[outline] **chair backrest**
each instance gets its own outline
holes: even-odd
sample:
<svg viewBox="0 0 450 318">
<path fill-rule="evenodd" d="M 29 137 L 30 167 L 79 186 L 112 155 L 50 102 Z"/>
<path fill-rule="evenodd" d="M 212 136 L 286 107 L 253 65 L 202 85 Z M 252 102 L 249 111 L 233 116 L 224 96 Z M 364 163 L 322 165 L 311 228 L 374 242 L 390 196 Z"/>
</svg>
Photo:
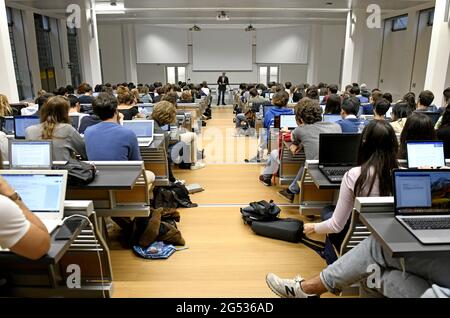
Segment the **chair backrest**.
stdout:
<svg viewBox="0 0 450 318">
<path fill-rule="evenodd" d="M 371 234 L 370 230 L 364 225 L 363 225 L 359 219 L 359 213 L 354 209 L 352 212 L 350 226 L 346 236 L 343 241 L 341 246 L 341 250 L 337 251 L 340 258 L 346 253 L 355 247 L 360 243 L 370 236 Z"/>
</svg>

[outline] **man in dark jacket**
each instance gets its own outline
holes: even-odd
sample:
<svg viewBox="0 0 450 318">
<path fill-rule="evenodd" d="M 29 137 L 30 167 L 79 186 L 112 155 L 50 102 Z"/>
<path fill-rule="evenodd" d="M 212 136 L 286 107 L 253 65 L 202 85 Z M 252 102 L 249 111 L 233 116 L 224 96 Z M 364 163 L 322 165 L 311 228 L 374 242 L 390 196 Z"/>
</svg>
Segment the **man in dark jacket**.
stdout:
<svg viewBox="0 0 450 318">
<path fill-rule="evenodd" d="M 225 72 L 223 72 L 221 78 L 220 76 L 217 82 L 218 86 L 218 99 L 217 103 L 218 107 L 220 105 L 220 101 L 222 101 L 222 105 L 226 105 L 225 102 L 225 94 L 227 87 L 229 84 L 229 80 Z"/>
</svg>

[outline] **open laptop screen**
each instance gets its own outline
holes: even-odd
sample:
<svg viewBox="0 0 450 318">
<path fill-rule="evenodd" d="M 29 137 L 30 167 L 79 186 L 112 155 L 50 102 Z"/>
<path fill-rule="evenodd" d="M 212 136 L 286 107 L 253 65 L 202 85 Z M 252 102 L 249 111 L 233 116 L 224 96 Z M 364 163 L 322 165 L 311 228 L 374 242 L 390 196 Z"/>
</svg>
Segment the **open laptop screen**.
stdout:
<svg viewBox="0 0 450 318">
<path fill-rule="evenodd" d="M 9 156 L 10 165 L 11 169 L 51 169 L 52 165 L 52 141 L 21 141 L 13 140 L 10 141 Z"/>
<path fill-rule="evenodd" d="M 445 166 L 444 147 L 444 141 L 407 141 L 407 150 L 408 168 L 415 168 L 427 166 L 430 167 L 441 167 Z"/>
<path fill-rule="evenodd" d="M 396 170 L 393 172 L 394 184 L 394 196 L 396 215 L 402 215 L 429 214 L 450 214 L 450 170 L 416 170 Z"/>
<path fill-rule="evenodd" d="M 319 165 L 324 166 L 356 166 L 358 161 L 358 151 L 362 134 L 321 134 L 319 144 Z"/>
<path fill-rule="evenodd" d="M 153 121 L 141 121 L 138 120 L 134 121 L 124 121 L 124 127 L 125 127 L 132 130 L 136 135 L 139 138 L 143 137 L 144 138 L 148 138 L 153 136 L 154 128 L 153 129 L 154 126 Z"/>
<path fill-rule="evenodd" d="M 10 116 L 12 117 L 7 116 L 9 117 L 5 117 L 3 122 L 3 126 L 2 128 L 6 135 L 14 135 L 14 117 Z"/>
<path fill-rule="evenodd" d="M 280 128 L 286 128 L 293 129 L 297 127 L 298 127 L 296 120 L 296 116 L 294 115 L 280 115 Z"/>
<path fill-rule="evenodd" d="M 339 115 L 329 114 L 324 114 L 323 117 L 323 121 L 326 122 L 336 122 L 342 119 L 343 118 Z"/>
<path fill-rule="evenodd" d="M 39 117 L 35 116 L 16 116 L 15 118 L 14 116 L 15 138 L 18 139 L 25 139 L 25 134 L 26 130 L 28 127 L 40 124 L 40 120 Z"/>
<path fill-rule="evenodd" d="M 61 196 L 63 189 L 64 179 L 64 175 L 25 174 L 8 174 L 6 173 L 1 175 L 19 194 L 28 208 L 33 212 L 38 213 L 59 213 L 61 204 Z"/>
</svg>

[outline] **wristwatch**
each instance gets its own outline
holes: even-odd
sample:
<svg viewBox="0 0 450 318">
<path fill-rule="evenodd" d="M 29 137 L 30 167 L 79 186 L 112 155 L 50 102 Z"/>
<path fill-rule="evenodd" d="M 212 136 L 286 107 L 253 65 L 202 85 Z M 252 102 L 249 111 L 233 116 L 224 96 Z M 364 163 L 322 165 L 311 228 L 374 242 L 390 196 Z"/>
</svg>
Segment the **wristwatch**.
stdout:
<svg viewBox="0 0 450 318">
<path fill-rule="evenodd" d="M 22 199 L 18 193 L 16 192 L 15 192 L 10 196 L 7 197 L 14 202 L 18 201 L 22 201 Z"/>
</svg>

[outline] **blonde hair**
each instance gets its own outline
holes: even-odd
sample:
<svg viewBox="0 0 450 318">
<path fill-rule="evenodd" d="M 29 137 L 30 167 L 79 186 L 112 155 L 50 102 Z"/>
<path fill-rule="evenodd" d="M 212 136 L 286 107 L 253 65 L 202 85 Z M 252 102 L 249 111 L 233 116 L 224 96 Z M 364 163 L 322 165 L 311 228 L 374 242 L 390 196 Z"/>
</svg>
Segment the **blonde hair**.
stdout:
<svg viewBox="0 0 450 318">
<path fill-rule="evenodd" d="M 13 113 L 13 111 L 9 103 L 8 97 L 0 93 L 0 116 L 4 117 L 7 116 L 11 116 Z"/>
<path fill-rule="evenodd" d="M 176 112 L 176 107 L 171 103 L 167 101 L 162 101 L 158 103 L 154 106 L 154 107 L 152 115 L 152 119 L 154 120 L 161 126 L 174 123 L 176 118 L 177 110 Z"/>
</svg>

